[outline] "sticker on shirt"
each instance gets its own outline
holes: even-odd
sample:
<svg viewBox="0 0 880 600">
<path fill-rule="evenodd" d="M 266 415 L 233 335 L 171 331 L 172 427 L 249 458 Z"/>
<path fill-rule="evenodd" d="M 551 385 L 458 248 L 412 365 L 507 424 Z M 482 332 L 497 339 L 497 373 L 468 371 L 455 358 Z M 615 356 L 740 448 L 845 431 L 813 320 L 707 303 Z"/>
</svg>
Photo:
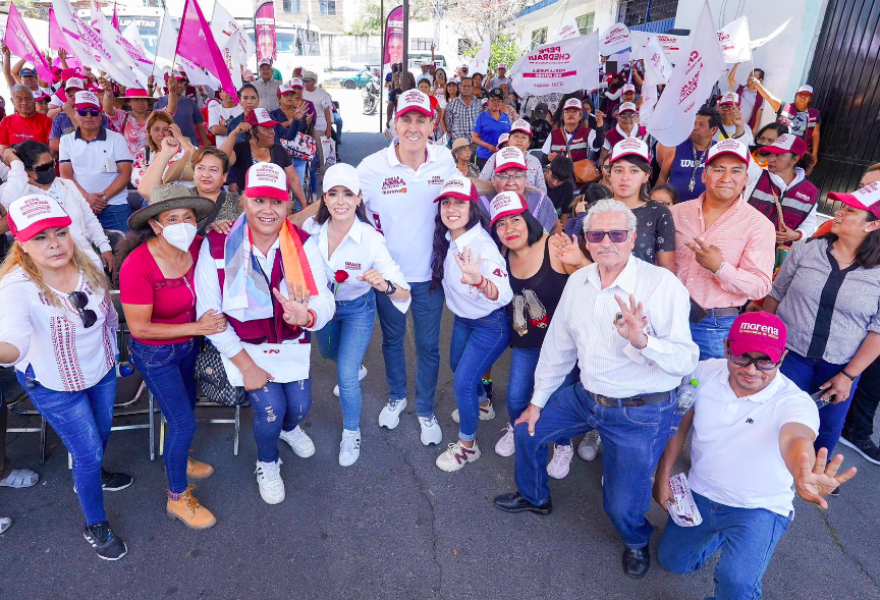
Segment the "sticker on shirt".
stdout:
<svg viewBox="0 0 880 600">
<path fill-rule="evenodd" d="M 442 177 L 438 175 L 433 175 L 428 181 L 428 185 L 431 186 L 442 186 L 444 182 L 444 181 Z"/>
<path fill-rule="evenodd" d="M 385 178 L 382 184 L 382 195 L 400 194 L 404 194 L 407 192 L 406 183 L 400 176 L 394 176 Z"/>
</svg>

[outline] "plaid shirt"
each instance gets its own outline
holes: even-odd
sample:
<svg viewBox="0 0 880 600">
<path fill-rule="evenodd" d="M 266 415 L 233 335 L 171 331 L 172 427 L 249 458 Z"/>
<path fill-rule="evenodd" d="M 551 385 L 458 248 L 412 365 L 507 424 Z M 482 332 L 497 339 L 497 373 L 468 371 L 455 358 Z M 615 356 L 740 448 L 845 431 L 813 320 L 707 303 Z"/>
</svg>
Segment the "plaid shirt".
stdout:
<svg viewBox="0 0 880 600">
<path fill-rule="evenodd" d="M 448 104 L 445 114 L 447 129 L 453 141 L 460 138 L 465 138 L 470 142 L 474 124 L 478 116 L 482 111 L 482 104 L 479 98 L 472 97 L 470 105 L 466 106 L 459 96 Z"/>
</svg>

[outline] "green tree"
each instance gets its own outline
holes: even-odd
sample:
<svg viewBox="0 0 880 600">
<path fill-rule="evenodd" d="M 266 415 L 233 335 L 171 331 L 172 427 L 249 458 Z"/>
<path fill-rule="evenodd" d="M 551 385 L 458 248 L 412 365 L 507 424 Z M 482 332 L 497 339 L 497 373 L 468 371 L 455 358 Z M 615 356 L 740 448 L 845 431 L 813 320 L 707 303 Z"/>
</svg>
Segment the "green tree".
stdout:
<svg viewBox="0 0 880 600">
<path fill-rule="evenodd" d="M 384 15 L 380 10 L 380 3 L 374 0 L 370 0 L 367 4 L 359 19 L 354 23 L 348 33 L 354 35 L 381 35 L 385 21 L 392 10 L 398 6 L 393 0 L 387 0 L 384 3 Z"/>
<path fill-rule="evenodd" d="M 502 33 L 492 44 L 489 67 L 493 72 L 497 70 L 497 64 L 504 63 L 510 67 L 520 58 L 522 52 L 514 40 L 514 39 Z M 468 58 L 473 57 L 479 50 L 480 46 L 465 50 L 461 55 Z"/>
</svg>

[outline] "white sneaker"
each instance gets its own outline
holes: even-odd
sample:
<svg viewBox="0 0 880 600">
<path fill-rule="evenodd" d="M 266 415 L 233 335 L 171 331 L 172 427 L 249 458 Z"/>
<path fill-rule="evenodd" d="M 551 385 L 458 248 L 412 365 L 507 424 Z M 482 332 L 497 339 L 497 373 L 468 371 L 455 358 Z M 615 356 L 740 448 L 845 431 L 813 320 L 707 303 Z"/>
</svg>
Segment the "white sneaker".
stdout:
<svg viewBox="0 0 880 600">
<path fill-rule="evenodd" d="M 429 416 L 431 417 L 418 417 L 421 428 L 421 442 L 426 446 L 433 444 L 440 444 L 442 441 L 442 431 L 434 415 Z"/>
<path fill-rule="evenodd" d="M 363 380 L 366 376 L 368 372 L 365 366 L 361 365 L 359 369 L 358 378 L 359 381 Z M 333 394 L 334 396 L 339 397 L 340 395 L 340 390 L 338 384 L 334 387 Z"/>
<path fill-rule="evenodd" d="M 393 430 L 398 426 L 400 418 L 400 414 L 404 411 L 407 405 L 406 398 L 399 400 L 393 400 L 389 399 L 388 403 L 383 408 L 379 416 L 378 422 L 380 427 L 385 427 Z"/>
<path fill-rule="evenodd" d="M 561 445 L 555 445 L 552 459 L 548 465 L 547 472 L 550 477 L 560 480 L 565 478 L 569 473 L 570 465 L 573 455 L 573 449 L 571 445 L 559 446 Z"/>
<path fill-rule="evenodd" d="M 507 457 L 512 456 L 515 452 L 515 446 L 514 429 L 509 423 L 504 431 L 504 434 L 495 445 L 495 453 L 503 457 Z"/>
<path fill-rule="evenodd" d="M 480 458 L 481 454 L 480 449 L 475 441 L 472 448 L 465 447 L 459 440 L 457 442 L 448 444 L 448 449 L 439 456 L 436 460 L 436 465 L 442 470 L 448 472 L 454 472 L 463 468 L 467 463 L 474 462 Z"/>
<path fill-rule="evenodd" d="M 492 420 L 495 416 L 495 412 L 491 400 L 487 406 L 479 405 L 479 420 L 484 421 Z M 459 409 L 455 409 L 452 413 L 452 418 L 455 423 L 460 423 Z"/>
<path fill-rule="evenodd" d="M 584 460 L 589 462 L 594 460 L 597 456 L 601 442 L 601 437 L 595 429 L 588 432 L 579 444 L 578 449 L 578 455 Z"/>
<path fill-rule="evenodd" d="M 280 475 L 280 466 L 282 461 L 280 459 L 276 462 L 269 463 L 258 461 L 255 473 L 261 496 L 264 501 L 268 504 L 277 504 L 281 502 L 285 499 L 285 487 Z"/>
<path fill-rule="evenodd" d="M 359 458 L 361 438 L 359 430 L 355 431 L 343 430 L 341 444 L 340 442 L 339 464 L 344 467 L 353 465 Z"/>
<path fill-rule="evenodd" d="M 280 437 L 284 441 L 289 444 L 295 454 L 302 458 L 308 458 L 315 454 L 316 449 L 314 444 L 310 437 L 298 426 L 295 429 L 289 432 L 282 431 Z"/>
</svg>

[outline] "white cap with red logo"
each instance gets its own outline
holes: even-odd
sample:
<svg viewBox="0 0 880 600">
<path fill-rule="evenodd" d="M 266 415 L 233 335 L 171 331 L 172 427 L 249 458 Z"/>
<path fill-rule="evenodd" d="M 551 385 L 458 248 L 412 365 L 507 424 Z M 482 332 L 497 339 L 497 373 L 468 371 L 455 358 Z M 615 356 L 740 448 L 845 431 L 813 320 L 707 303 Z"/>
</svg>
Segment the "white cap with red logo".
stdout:
<svg viewBox="0 0 880 600">
<path fill-rule="evenodd" d="M 532 137 L 532 127 L 528 122 L 523 119 L 517 119 L 512 125 L 509 133 L 512 134 L 515 132 L 521 132 L 526 134 Z"/>
<path fill-rule="evenodd" d="M 8 210 L 8 219 L 9 229 L 17 241 L 26 242 L 39 233 L 47 229 L 70 226 L 72 222 L 70 218 L 57 201 L 48 195 L 37 194 L 25 196 L 11 203 Z"/>
<path fill-rule="evenodd" d="M 828 199 L 839 201 L 846 205 L 871 212 L 875 217 L 880 218 L 880 182 L 873 182 L 852 193 L 841 193 L 833 192 L 828 194 Z"/>
<path fill-rule="evenodd" d="M 100 110 L 101 104 L 96 94 L 86 91 L 80 91 L 75 93 L 74 106 L 77 109 L 95 108 Z"/>
<path fill-rule="evenodd" d="M 719 106 L 738 105 L 740 104 L 740 98 L 738 94 L 732 91 L 728 91 L 723 94 L 718 102 Z"/>
<path fill-rule="evenodd" d="M 267 197 L 283 201 L 289 201 L 288 182 L 286 173 L 282 167 L 273 163 L 264 163 L 260 162 L 250 167 L 246 172 L 245 185 L 245 197 L 252 198 Z"/>
<path fill-rule="evenodd" d="M 720 141 L 709 149 L 705 161 L 707 165 L 716 158 L 722 155 L 731 155 L 739 159 L 748 165 L 750 161 L 750 153 L 748 147 L 734 139 L 725 139 Z"/>
<path fill-rule="evenodd" d="M 259 65 L 260 67 L 265 66 L 272 66 L 273 63 L 271 58 L 269 57 L 265 57 L 259 61 Z"/>
<path fill-rule="evenodd" d="M 494 225 L 496 221 L 504 217 L 512 215 L 521 214 L 528 210 L 527 205 L 523 196 L 516 192 L 510 191 L 506 191 L 496 194 L 490 203 L 490 225 Z"/>
<path fill-rule="evenodd" d="M 496 146 L 499 149 L 501 149 L 503 144 L 507 144 L 509 141 L 509 134 L 507 133 L 502 133 L 499 137 Z"/>
<path fill-rule="evenodd" d="M 282 96 L 292 94 L 294 89 L 288 84 L 281 84 L 278 89 L 276 93 L 279 98 Z"/>
<path fill-rule="evenodd" d="M 630 137 L 621 141 L 614 145 L 609 162 L 612 163 L 622 158 L 629 156 L 636 156 L 650 162 L 650 156 L 647 144 L 643 141 L 634 137 Z"/>
<path fill-rule="evenodd" d="M 635 104 L 630 102 L 625 102 L 620 105 L 618 112 L 619 116 L 625 113 L 637 113 L 638 110 Z"/>
<path fill-rule="evenodd" d="M 581 100 L 574 98 L 570 98 L 565 102 L 563 106 L 563 110 L 575 109 L 579 110 L 583 110 L 583 106 Z"/>
<path fill-rule="evenodd" d="M 796 94 L 805 93 L 812 95 L 813 95 L 814 91 L 812 86 L 810 85 L 804 85 L 800 87 L 799 87 L 796 93 Z"/>
<path fill-rule="evenodd" d="M 289 86 L 292 88 L 303 88 L 304 86 L 303 81 L 299 78 L 294 78 L 289 81 Z"/>
<path fill-rule="evenodd" d="M 526 170 L 527 168 L 525 158 L 521 150 L 516 147 L 509 146 L 500 150 L 496 154 L 496 160 L 495 173 L 499 173 L 507 169 L 516 168 Z"/>
<path fill-rule="evenodd" d="M 471 180 L 460 173 L 456 172 L 445 181 L 438 196 L 435 198 L 434 203 L 438 202 L 445 197 L 450 197 L 465 201 L 472 201 L 476 202 L 478 198 L 476 187 Z"/>
<path fill-rule="evenodd" d="M 762 152 L 770 154 L 783 154 L 791 152 L 799 157 L 803 157 L 807 150 L 807 146 L 804 138 L 789 133 L 780 135 L 772 145 L 763 148 Z"/>
<path fill-rule="evenodd" d="M 622 94 L 632 93 L 636 93 L 636 89 L 635 85 L 631 84 L 624 84 L 622 88 Z"/>
<path fill-rule="evenodd" d="M 430 98 L 425 94 L 418 90 L 410 89 L 402 94 L 397 101 L 397 106 L 396 117 L 400 117 L 406 113 L 412 111 L 417 111 L 429 117 L 433 117 L 433 109 L 431 105 Z"/>
<path fill-rule="evenodd" d="M 76 90 L 85 90 L 86 86 L 83 79 L 78 77 L 72 77 L 65 82 L 65 87 L 64 89 L 68 92 L 72 92 Z"/>
</svg>

